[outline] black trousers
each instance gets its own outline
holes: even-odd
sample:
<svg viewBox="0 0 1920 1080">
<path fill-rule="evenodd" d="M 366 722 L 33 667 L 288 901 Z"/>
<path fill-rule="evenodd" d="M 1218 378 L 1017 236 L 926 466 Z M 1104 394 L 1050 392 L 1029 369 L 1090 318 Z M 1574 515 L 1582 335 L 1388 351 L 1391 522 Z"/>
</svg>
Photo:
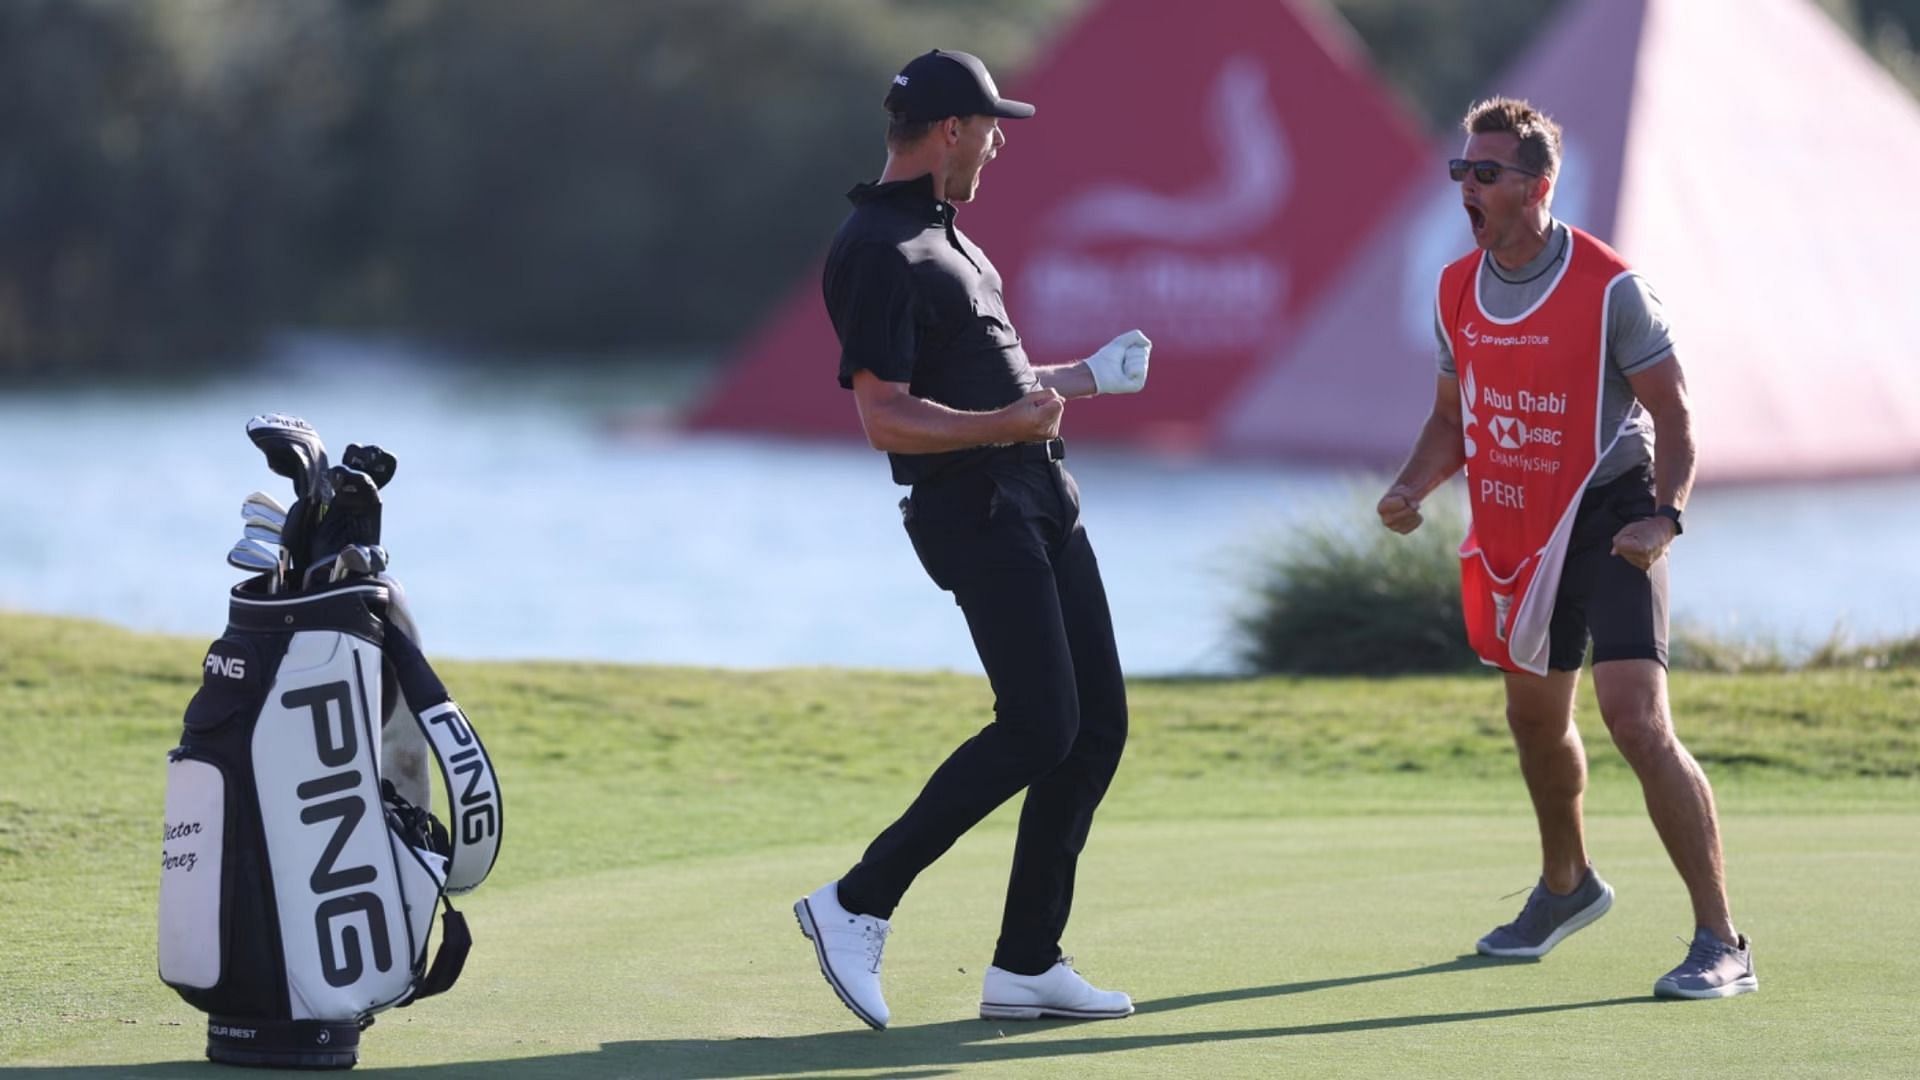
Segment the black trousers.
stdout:
<svg viewBox="0 0 1920 1080">
<path fill-rule="evenodd" d="M 1004 461 L 918 485 L 901 505 L 907 532 L 928 574 L 962 609 L 995 696 L 995 719 L 947 757 L 903 815 L 876 838 L 838 887 L 842 904 L 854 912 L 887 918 L 914 879 L 987 814 L 1026 789 L 994 965 L 1021 974 L 1040 974 L 1056 963 L 1072 902 L 1076 867 L 1094 814 L 1118 766 L 1126 736 L 1127 706 L 1108 605 L 1094 552 L 1079 521 L 1078 488 L 1057 462 Z"/>
</svg>

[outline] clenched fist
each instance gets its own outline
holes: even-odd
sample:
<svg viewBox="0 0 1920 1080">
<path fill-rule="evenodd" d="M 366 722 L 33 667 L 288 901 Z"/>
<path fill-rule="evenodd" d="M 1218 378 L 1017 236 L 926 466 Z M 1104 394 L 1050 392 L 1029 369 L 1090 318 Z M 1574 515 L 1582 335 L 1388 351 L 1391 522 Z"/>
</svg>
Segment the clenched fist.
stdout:
<svg viewBox="0 0 1920 1080">
<path fill-rule="evenodd" d="M 1083 361 L 1093 378 L 1098 394 L 1132 393 L 1140 391 L 1145 385 L 1152 342 L 1140 330 L 1136 329 L 1120 335 Z"/>
<path fill-rule="evenodd" d="M 1613 540 L 1611 553 L 1619 556 L 1644 571 L 1665 554 L 1675 535 L 1673 524 L 1667 517 L 1654 516 L 1632 522 L 1620 529 Z"/>
<path fill-rule="evenodd" d="M 1049 387 L 1027 393 L 1023 398 L 1002 410 L 1009 418 L 1009 442 L 1040 442 L 1057 438 L 1066 400 L 1057 392 Z"/>
<path fill-rule="evenodd" d="M 1378 503 L 1376 509 L 1383 525 L 1396 533 L 1409 534 L 1418 528 L 1424 521 L 1419 511 L 1420 501 L 1417 493 L 1397 485 L 1388 491 Z"/>
</svg>

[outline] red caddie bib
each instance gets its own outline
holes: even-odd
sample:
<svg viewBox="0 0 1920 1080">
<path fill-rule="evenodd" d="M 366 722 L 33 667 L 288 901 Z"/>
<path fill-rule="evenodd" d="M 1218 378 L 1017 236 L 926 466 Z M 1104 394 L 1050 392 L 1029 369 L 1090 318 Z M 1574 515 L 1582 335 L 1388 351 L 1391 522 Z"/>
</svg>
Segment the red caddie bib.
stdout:
<svg viewBox="0 0 1920 1080">
<path fill-rule="evenodd" d="M 1449 265 L 1442 273 L 1437 300 L 1441 325 L 1447 329 L 1460 385 L 1465 458 L 1472 522 L 1461 548 L 1463 605 L 1470 643 L 1485 663 L 1507 670 L 1546 674 L 1549 651 L 1549 625 L 1576 510 L 1587 483 L 1620 431 L 1601 432 L 1601 389 L 1605 371 L 1607 306 L 1612 284 L 1629 269 L 1615 252 L 1582 230 L 1572 229 L 1567 255 L 1543 298 L 1516 319 L 1493 319 L 1480 305 L 1478 285 L 1482 254 L 1477 251 Z"/>
</svg>

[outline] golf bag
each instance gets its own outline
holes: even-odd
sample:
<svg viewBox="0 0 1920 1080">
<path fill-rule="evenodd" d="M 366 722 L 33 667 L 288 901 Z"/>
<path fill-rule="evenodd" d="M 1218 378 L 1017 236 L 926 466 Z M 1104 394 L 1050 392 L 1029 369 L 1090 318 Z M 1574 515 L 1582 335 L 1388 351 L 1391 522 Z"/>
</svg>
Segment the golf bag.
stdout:
<svg viewBox="0 0 1920 1080">
<path fill-rule="evenodd" d="M 499 784 L 478 737 L 418 649 L 397 586 L 382 574 L 354 574 L 286 592 L 281 568 L 234 587 L 226 631 L 205 653 L 202 685 L 187 707 L 180 745 L 169 754 L 159 917 L 159 976 L 193 1006 L 209 1014 L 207 1056 L 220 1063 L 339 1069 L 356 1064 L 360 1032 L 383 1010 L 442 992 L 455 983 L 472 943 L 464 919 L 447 900 L 484 881 L 498 855 L 503 823 Z M 415 724 L 440 765 L 452 831 L 382 777 L 382 727 Z M 438 950 L 429 957 L 435 909 L 445 908 Z"/>
</svg>

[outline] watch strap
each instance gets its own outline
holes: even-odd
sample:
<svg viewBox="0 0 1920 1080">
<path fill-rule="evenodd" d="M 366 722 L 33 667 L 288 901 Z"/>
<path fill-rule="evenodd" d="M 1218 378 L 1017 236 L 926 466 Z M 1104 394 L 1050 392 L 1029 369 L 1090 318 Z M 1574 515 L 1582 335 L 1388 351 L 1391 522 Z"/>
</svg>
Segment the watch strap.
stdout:
<svg viewBox="0 0 1920 1080">
<path fill-rule="evenodd" d="M 1655 512 L 1656 516 L 1665 517 L 1673 523 L 1675 536 L 1683 535 L 1684 531 L 1682 511 L 1671 505 L 1660 505 Z"/>
</svg>

